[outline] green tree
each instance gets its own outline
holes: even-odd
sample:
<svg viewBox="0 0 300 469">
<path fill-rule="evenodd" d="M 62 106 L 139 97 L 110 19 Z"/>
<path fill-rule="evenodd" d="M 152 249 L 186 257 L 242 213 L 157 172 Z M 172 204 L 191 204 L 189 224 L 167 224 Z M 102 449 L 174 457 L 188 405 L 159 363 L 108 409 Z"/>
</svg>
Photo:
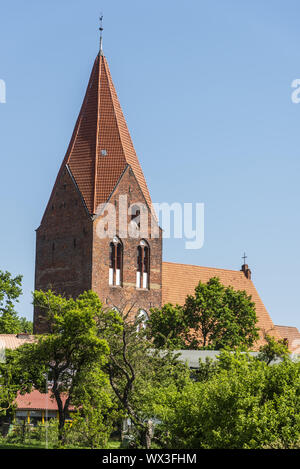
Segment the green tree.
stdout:
<svg viewBox="0 0 300 469">
<path fill-rule="evenodd" d="M 33 334 L 33 322 L 29 320 L 24 317 L 20 317 L 19 320 L 20 329 L 18 333 L 24 333 Z"/>
<path fill-rule="evenodd" d="M 112 392 L 109 386 L 108 377 L 103 371 L 98 363 L 95 363 L 81 384 L 76 389 L 73 402 L 78 411 L 72 417 L 72 426 L 67 437 L 67 442 L 71 438 L 75 438 L 76 442 L 82 446 L 86 446 L 92 449 L 99 448 L 106 448 L 115 423 L 119 417 L 120 413 Z"/>
<path fill-rule="evenodd" d="M 57 403 L 59 416 L 59 440 L 63 443 L 65 439 L 64 428 L 66 419 L 68 415 L 70 406 L 76 394 L 76 390 L 80 387 L 96 362 L 100 366 L 104 365 L 108 355 L 109 348 L 106 340 L 98 337 L 98 331 L 96 319 L 105 314 L 98 296 L 92 292 L 85 292 L 76 299 L 67 299 L 50 291 L 46 292 L 36 291 L 34 295 L 34 304 L 47 312 L 51 333 L 39 337 L 35 344 L 27 344 L 19 348 L 22 352 L 19 361 L 19 366 L 23 368 L 22 379 L 41 392 L 46 392 L 46 378 L 49 384 L 49 388 Z"/>
<path fill-rule="evenodd" d="M 106 366 L 111 386 L 124 412 L 130 419 L 136 432 L 137 445 L 146 448 L 150 448 L 153 440 L 157 441 L 153 434 L 154 404 L 156 400 L 160 401 L 165 387 L 171 384 L 177 389 L 182 388 L 189 378 L 189 371 L 186 366 L 178 362 L 176 354 L 169 352 L 161 352 L 153 348 L 153 343 L 147 340 L 143 329 L 138 333 L 140 319 L 135 322 L 129 321 L 132 306 L 125 314 L 125 307 L 120 314 L 123 320 L 122 329 L 112 333 L 108 339 L 110 349 L 109 360 Z"/>
<path fill-rule="evenodd" d="M 242 449 L 272 447 L 293 448 L 300 443 L 300 364 L 287 360 L 268 367 L 266 363 L 244 353 L 221 352 L 217 362 L 217 369 L 207 378 L 198 382 L 191 381 L 183 390 L 174 390 L 174 387 L 166 388 L 160 403 L 156 407 L 156 416 L 162 420 L 161 429 L 165 436 L 165 447 L 171 448 L 196 449 L 215 449 L 219 448 L 230 449 L 238 448 Z"/>
<path fill-rule="evenodd" d="M 15 349 L 6 349 L 2 355 L 1 353 L 0 364 L 0 418 L 7 418 L 8 416 L 12 416 L 13 411 L 16 407 L 15 400 L 19 391 L 23 394 L 31 391 L 32 386 L 28 379 L 28 370 L 24 368 L 21 362 L 22 353 L 22 347 Z"/>
<path fill-rule="evenodd" d="M 212 278 L 206 283 L 200 283 L 196 286 L 194 295 L 187 296 L 184 307 L 167 305 L 160 310 L 156 309 L 152 311 L 148 325 L 148 337 L 153 339 L 155 346 L 159 347 L 197 349 L 212 349 L 219 350 L 225 348 L 250 348 L 258 338 L 257 319 L 255 309 L 255 305 L 245 291 L 237 291 L 230 287 L 223 286 L 218 278 Z"/>
<path fill-rule="evenodd" d="M 0 416 L 5 416 L 9 414 L 15 407 L 14 402 L 17 396 L 18 391 L 24 392 L 28 392 L 31 387 L 29 384 L 24 382 L 21 378 L 22 370 L 18 364 L 18 359 L 20 355 L 20 351 L 7 349 L 5 352 L 5 356 L 1 357 L 0 364 Z"/>
<path fill-rule="evenodd" d="M 288 347 L 284 339 L 276 340 L 274 337 L 264 333 L 264 338 L 266 342 L 265 345 L 261 346 L 259 350 L 259 354 L 258 359 L 264 361 L 269 365 L 273 361 L 277 359 L 287 359 L 289 352 Z"/>
<path fill-rule="evenodd" d="M 13 278 L 11 274 L 12 273 L 0 271 L 0 334 L 15 334 L 23 332 L 32 332 L 32 323 L 24 318 L 20 318 L 15 310 L 15 303 L 19 301 L 19 298 L 22 293 L 21 285 L 23 276 L 19 275 Z"/>
<path fill-rule="evenodd" d="M 157 308 L 152 309 L 150 319 L 147 323 L 147 334 L 148 338 L 154 338 L 154 343 L 157 348 L 179 349 L 177 350 L 186 348 L 185 338 L 189 331 L 183 308 L 178 305 L 174 306 L 171 304 L 165 304 L 161 309 Z"/>
</svg>

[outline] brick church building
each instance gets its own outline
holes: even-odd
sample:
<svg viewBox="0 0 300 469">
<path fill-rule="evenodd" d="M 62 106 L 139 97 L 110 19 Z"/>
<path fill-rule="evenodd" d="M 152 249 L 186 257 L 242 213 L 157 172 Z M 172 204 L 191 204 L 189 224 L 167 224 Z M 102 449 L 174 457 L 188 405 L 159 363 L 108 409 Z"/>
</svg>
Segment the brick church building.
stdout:
<svg viewBox="0 0 300 469">
<path fill-rule="evenodd" d="M 40 225 L 36 232 L 36 256 L 35 289 L 44 290 L 51 288 L 57 293 L 75 297 L 87 289 L 97 293 L 104 304 L 117 306 L 126 303 L 135 305 L 132 314 L 147 316 L 151 307 L 159 307 L 166 303 L 183 304 L 187 295 L 192 294 L 199 281 L 206 282 L 212 277 L 219 277 L 223 284 L 248 293 L 255 303 L 261 335 L 260 344 L 263 340 L 263 331 L 280 338 L 285 334 L 286 328 L 280 328 L 274 325 L 251 280 L 251 273 L 247 265 L 243 265 L 241 271 L 228 270 L 165 262 L 162 258 L 162 233 L 152 209 L 151 199 L 145 178 L 133 145 L 121 107 L 113 84 L 108 65 L 101 48 L 95 60 L 81 109 L 64 159 L 62 163 Z M 157 224 L 157 236 L 121 238 L 118 222 L 120 196 L 125 196 L 129 207 L 141 203 L 145 208 L 149 223 Z M 116 208 L 116 231 L 111 236 L 101 237 L 97 236 L 98 207 L 108 202 Z M 40 310 L 34 310 L 34 333 L 41 333 L 47 331 L 47 322 Z"/>
</svg>

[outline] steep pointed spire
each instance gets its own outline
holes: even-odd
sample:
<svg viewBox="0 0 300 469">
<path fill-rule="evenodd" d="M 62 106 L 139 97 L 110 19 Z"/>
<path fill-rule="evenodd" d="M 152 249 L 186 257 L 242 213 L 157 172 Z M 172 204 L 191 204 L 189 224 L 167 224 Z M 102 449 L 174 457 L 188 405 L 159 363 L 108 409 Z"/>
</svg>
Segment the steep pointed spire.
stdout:
<svg viewBox="0 0 300 469">
<path fill-rule="evenodd" d="M 85 202 L 86 207 L 91 215 L 95 214 L 99 204 L 106 202 L 109 198 L 126 167 L 130 166 L 138 182 L 149 207 L 151 207 L 151 199 L 144 176 L 135 151 L 119 101 L 112 81 L 108 65 L 104 56 L 99 53 L 96 57 L 85 96 L 61 170 L 67 165 Z"/>
</svg>

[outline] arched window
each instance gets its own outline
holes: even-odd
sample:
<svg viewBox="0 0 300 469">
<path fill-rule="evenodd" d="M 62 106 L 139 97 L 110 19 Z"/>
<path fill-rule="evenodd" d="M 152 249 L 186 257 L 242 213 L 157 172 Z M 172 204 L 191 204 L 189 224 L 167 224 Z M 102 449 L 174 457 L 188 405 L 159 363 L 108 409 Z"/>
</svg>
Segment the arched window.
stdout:
<svg viewBox="0 0 300 469">
<path fill-rule="evenodd" d="M 147 325 L 147 320 L 148 322 L 149 317 L 146 311 L 144 310 L 140 310 L 137 316 L 137 331 L 139 332 L 144 329 L 146 329 Z"/>
<path fill-rule="evenodd" d="M 121 241 L 116 235 L 110 245 L 110 250 L 109 255 L 110 259 L 109 270 L 109 285 L 121 286 L 122 282 L 123 258 L 123 246 Z"/>
<path fill-rule="evenodd" d="M 141 288 L 145 289 L 149 288 L 149 281 L 150 259 L 150 251 L 148 243 L 142 239 L 137 249 L 137 267 L 136 284 L 136 288 Z"/>
</svg>

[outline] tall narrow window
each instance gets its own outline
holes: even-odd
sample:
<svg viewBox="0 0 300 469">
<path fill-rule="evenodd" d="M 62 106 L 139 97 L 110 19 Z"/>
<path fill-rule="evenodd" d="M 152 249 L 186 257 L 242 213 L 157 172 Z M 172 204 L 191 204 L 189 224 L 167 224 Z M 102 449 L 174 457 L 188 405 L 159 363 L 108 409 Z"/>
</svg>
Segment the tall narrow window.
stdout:
<svg viewBox="0 0 300 469">
<path fill-rule="evenodd" d="M 110 249 L 109 256 L 110 260 L 109 267 L 109 285 L 113 286 L 121 286 L 122 282 L 122 277 L 123 255 L 123 246 L 121 241 L 116 235 L 113 240 L 110 244 Z"/>
<path fill-rule="evenodd" d="M 137 249 L 137 267 L 136 284 L 136 288 L 141 288 L 145 289 L 149 288 L 149 280 L 150 258 L 150 251 L 148 243 L 144 240 L 141 240 L 140 244 Z"/>
</svg>

